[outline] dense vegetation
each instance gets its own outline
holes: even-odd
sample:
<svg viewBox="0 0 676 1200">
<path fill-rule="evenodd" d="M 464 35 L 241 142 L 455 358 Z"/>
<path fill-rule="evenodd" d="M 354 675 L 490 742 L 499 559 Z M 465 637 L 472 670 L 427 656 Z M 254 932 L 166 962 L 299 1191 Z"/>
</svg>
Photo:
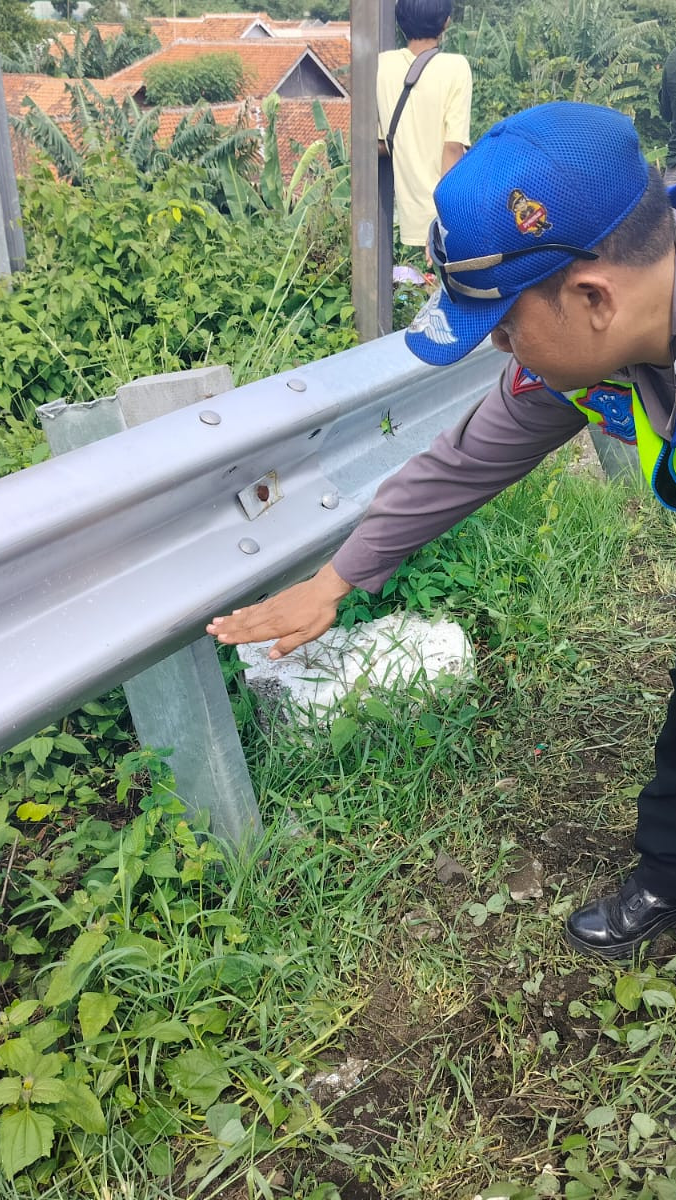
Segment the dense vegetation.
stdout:
<svg viewBox="0 0 676 1200">
<path fill-rule="evenodd" d="M 27 45 L 36 43 L 42 36 L 40 24 L 34 18 L 25 0 L 4 0 L 0 6 L 0 52 L 9 53 L 15 44 Z"/>
<path fill-rule="evenodd" d="M 193 105 L 201 99 L 213 103 L 226 102 L 241 96 L 244 78 L 243 63 L 236 53 L 202 53 L 197 58 L 180 63 L 163 63 L 151 64 L 146 71 L 146 94 L 148 102 L 156 105 L 179 106 Z"/>
<path fill-rule="evenodd" d="M 24 193 L 24 218 L 29 247 L 27 271 L 0 298 L 6 350 L 0 389 L 0 411 L 30 414 L 35 404 L 63 396 L 81 400 L 108 393 L 125 380 L 143 375 L 226 361 L 242 379 L 255 368 L 263 374 L 343 348 L 352 342 L 350 294 L 344 247 L 346 208 L 329 175 L 311 184 L 323 201 L 291 210 L 286 189 L 263 188 L 263 196 L 239 177 L 231 200 L 238 216 L 223 216 L 205 197 L 205 171 L 179 162 L 141 185 L 136 167 L 110 149 L 86 158 L 80 188 L 54 179 L 50 171 L 37 169 Z M 260 207 L 253 219 L 246 213 L 249 193 Z"/>
<path fill-rule="evenodd" d="M 80 25 L 76 27 L 72 49 L 67 48 L 58 34 L 52 39 L 43 40 L 35 44 L 14 42 L 11 53 L 0 54 L 0 64 L 4 72 L 34 73 L 82 79 L 105 78 L 160 48 L 160 42 L 147 26 L 128 24 L 121 33 L 113 37 L 103 38 L 97 27 L 87 28 Z"/>
</svg>

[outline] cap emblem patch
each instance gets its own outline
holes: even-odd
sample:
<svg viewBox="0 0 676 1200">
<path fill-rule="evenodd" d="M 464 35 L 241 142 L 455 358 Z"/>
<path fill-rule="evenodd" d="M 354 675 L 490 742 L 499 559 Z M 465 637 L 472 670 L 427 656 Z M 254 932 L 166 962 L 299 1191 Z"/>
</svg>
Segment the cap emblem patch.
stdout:
<svg viewBox="0 0 676 1200">
<path fill-rule="evenodd" d="M 441 297 L 441 289 L 438 289 L 428 300 L 409 326 L 409 332 L 413 334 L 423 334 L 431 341 L 440 345 L 450 345 L 456 343 L 458 339 L 453 333 L 448 323 L 447 316 L 440 305 Z"/>
<path fill-rule="evenodd" d="M 513 213 L 518 230 L 524 235 L 529 234 L 539 237 L 546 231 L 552 228 L 552 224 L 547 219 L 548 215 L 545 206 L 538 201 L 529 199 L 522 190 L 515 188 L 510 193 L 507 205 L 508 209 Z"/>
</svg>

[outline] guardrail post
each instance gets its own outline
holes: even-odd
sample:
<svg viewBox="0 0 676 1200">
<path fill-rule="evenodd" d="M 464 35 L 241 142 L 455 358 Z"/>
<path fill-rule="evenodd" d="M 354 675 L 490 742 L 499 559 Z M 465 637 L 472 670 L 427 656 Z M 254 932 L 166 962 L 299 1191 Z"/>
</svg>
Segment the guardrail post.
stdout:
<svg viewBox="0 0 676 1200">
<path fill-rule="evenodd" d="M 591 439 L 603 471 L 609 479 L 629 479 L 635 477 L 642 478 L 641 469 L 636 446 L 623 443 L 619 439 L 610 437 L 597 430 L 596 426 L 590 422 L 588 427 Z"/>
<path fill-rule="evenodd" d="M 175 778 L 177 792 L 193 817 L 209 809 L 212 833 L 237 845 L 262 832 L 262 824 L 213 640 L 205 636 L 125 682 L 124 689 L 140 744 L 173 751 L 168 760 Z M 233 387 L 228 367 L 213 367 L 145 378 L 120 387 L 116 396 L 84 404 L 67 404 L 61 400 L 37 409 L 53 454 L 61 454 L 191 404 L 202 402 Z"/>
</svg>

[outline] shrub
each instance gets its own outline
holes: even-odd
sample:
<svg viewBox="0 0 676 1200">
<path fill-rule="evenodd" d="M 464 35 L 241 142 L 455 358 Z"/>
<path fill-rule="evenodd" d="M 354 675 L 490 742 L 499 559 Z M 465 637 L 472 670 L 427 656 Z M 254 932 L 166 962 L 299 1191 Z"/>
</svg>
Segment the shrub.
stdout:
<svg viewBox="0 0 676 1200">
<path fill-rule="evenodd" d="M 176 106 L 191 105 L 202 99 L 215 103 L 233 100 L 241 93 L 244 78 L 243 63 L 236 53 L 222 54 L 204 54 L 193 60 L 172 65 L 159 63 L 150 66 L 146 73 L 146 96 L 149 103 Z"/>
<path fill-rule="evenodd" d="M 231 364 L 241 382 L 254 370 L 257 378 L 347 347 L 356 340 L 351 319 L 345 211 L 337 207 L 333 217 L 331 196 L 321 195 L 321 213 L 294 226 L 278 212 L 234 220 L 220 215 L 203 197 L 205 173 L 194 165 L 178 163 L 144 189 L 133 164 L 110 150 L 86 160 L 84 186 L 78 189 L 55 179 L 45 166 L 36 171 L 26 191 L 22 212 L 29 250 L 27 271 L 14 277 L 12 290 L 0 287 L 0 320 L 5 348 L 0 386 L 0 411 L 31 414 L 32 406 L 58 398 L 86 400 L 113 392 L 121 383 L 145 375 L 218 363 Z"/>
</svg>

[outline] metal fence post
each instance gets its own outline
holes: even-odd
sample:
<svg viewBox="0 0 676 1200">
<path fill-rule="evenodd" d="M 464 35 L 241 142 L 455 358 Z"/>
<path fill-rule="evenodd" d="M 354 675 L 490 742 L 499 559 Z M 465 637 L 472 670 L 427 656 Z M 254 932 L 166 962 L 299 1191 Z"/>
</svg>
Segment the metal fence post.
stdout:
<svg viewBox="0 0 676 1200">
<path fill-rule="evenodd" d="M 352 0 L 351 10 L 352 80 L 351 110 L 352 214 L 352 261 L 353 295 L 357 326 L 361 340 L 366 341 L 390 332 L 392 328 L 392 224 L 393 192 L 391 164 L 388 159 L 379 159 L 377 153 L 378 124 L 376 98 L 377 57 L 379 50 L 394 47 L 394 6 L 391 0 Z"/>
<path fill-rule="evenodd" d="M 212 833 L 237 845 L 262 832 L 261 820 L 213 640 L 206 636 L 126 681 L 124 688 L 140 744 L 173 751 L 167 760 L 175 777 L 177 791 L 193 817 L 209 809 Z M 188 405 L 204 401 L 233 387 L 227 367 L 213 367 L 141 379 L 121 387 L 116 396 L 85 404 L 53 404 L 37 409 L 53 454 L 64 453 Z"/>
<path fill-rule="evenodd" d="M 21 222 L 21 213 L 9 132 L 9 127 L 2 72 L 0 68 L 0 222 L 3 226 L 3 236 L 5 255 L 0 256 L 0 273 L 6 273 L 3 259 L 7 258 L 10 271 L 18 271 L 24 269 L 26 254 L 24 237 Z"/>
</svg>

